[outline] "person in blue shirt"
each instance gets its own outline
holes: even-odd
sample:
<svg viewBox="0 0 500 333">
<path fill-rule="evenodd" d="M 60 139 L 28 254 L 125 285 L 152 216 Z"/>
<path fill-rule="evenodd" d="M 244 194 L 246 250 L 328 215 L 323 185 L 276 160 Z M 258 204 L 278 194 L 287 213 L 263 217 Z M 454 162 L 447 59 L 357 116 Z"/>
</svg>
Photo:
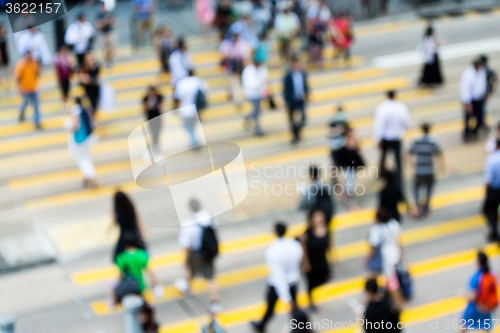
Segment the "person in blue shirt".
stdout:
<svg viewBox="0 0 500 333">
<path fill-rule="evenodd" d="M 484 180 L 486 187 L 486 196 L 483 207 L 483 213 L 488 221 L 490 231 L 488 235 L 488 241 L 500 241 L 500 236 L 498 230 L 498 208 L 500 204 L 500 139 L 497 139 L 495 150 L 486 158 L 484 172 Z"/>
</svg>

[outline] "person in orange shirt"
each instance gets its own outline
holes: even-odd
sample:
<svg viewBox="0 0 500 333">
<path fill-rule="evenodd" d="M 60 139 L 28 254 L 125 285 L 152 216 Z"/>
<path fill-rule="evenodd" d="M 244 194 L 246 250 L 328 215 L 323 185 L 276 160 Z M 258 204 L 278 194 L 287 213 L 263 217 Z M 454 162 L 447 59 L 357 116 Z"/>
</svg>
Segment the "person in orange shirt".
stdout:
<svg viewBox="0 0 500 333">
<path fill-rule="evenodd" d="M 34 113 L 34 121 L 37 129 L 41 129 L 38 96 L 38 78 L 40 73 L 40 69 L 39 65 L 32 56 L 31 51 L 28 50 L 21 59 L 17 62 L 15 69 L 15 77 L 19 87 L 19 90 L 23 97 L 23 102 L 20 109 L 19 122 L 24 122 L 25 116 L 25 110 L 29 102 L 33 103 Z"/>
</svg>

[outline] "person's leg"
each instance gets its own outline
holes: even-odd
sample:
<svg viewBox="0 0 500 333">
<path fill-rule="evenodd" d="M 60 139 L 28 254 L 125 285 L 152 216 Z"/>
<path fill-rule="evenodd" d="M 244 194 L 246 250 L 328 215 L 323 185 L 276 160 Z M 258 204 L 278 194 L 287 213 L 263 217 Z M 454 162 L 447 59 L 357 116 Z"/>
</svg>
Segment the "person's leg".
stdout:
<svg viewBox="0 0 500 333">
<path fill-rule="evenodd" d="M 424 213 L 428 213 L 429 211 L 429 207 L 431 199 L 432 191 L 434 182 L 434 178 L 433 175 L 431 175 L 427 177 L 427 180 L 425 184 L 426 186 L 426 200 L 424 208 Z"/>
<path fill-rule="evenodd" d="M 274 287 L 270 286 L 268 287 L 267 300 L 267 308 L 263 318 L 262 319 L 259 324 L 260 328 L 264 331 L 265 327 L 274 314 L 274 310 L 278 297 Z"/>
<path fill-rule="evenodd" d="M 198 142 L 196 137 L 194 125 L 195 121 L 195 118 L 193 117 L 189 117 L 191 118 L 185 118 L 184 121 L 184 126 L 186 129 L 190 137 L 191 143 L 191 147 L 195 147 L 198 146 Z"/>
<path fill-rule="evenodd" d="M 40 125 L 40 117 L 39 108 L 38 93 L 34 92 L 36 93 L 32 93 L 31 96 L 32 101 L 34 110 L 34 121 L 36 126 L 39 127 Z"/>
<path fill-rule="evenodd" d="M 385 161 L 387 153 L 388 146 L 388 142 L 387 141 L 382 139 L 381 142 L 381 147 L 382 153 L 381 151 L 380 166 L 380 170 L 385 170 Z"/>
<path fill-rule="evenodd" d="M 293 137 L 293 141 L 291 141 L 295 143 L 299 140 L 298 135 L 298 127 L 295 121 L 294 112 L 295 114 L 295 106 L 291 105 L 290 105 L 288 110 L 289 116 L 290 127 Z"/>
<path fill-rule="evenodd" d="M 159 138 L 161 127 L 161 118 L 159 117 L 148 121 L 150 128 L 152 139 L 151 145 L 154 153 L 158 153 L 160 149 L 159 148 Z"/>
<path fill-rule="evenodd" d="M 414 185 L 414 193 L 415 207 L 419 209 L 420 207 L 419 201 L 420 195 L 420 191 L 421 181 L 420 176 L 417 175 L 415 178 Z"/>
<path fill-rule="evenodd" d="M 20 108 L 19 121 L 20 122 L 24 122 L 25 118 L 25 110 L 28 104 L 29 100 L 29 94 L 22 94 L 23 96 L 23 101 Z"/>
<path fill-rule="evenodd" d="M 495 199 L 495 191 L 491 190 L 487 191 L 486 197 L 483 208 L 483 213 L 487 219 L 490 230 L 489 236 L 490 240 L 499 240 L 498 225 L 498 202 L 496 197 Z"/>
<path fill-rule="evenodd" d="M 476 118 L 476 122 L 475 133 L 477 133 L 482 130 L 485 126 L 484 117 L 484 103 L 483 99 L 478 101 L 473 101 L 473 107 Z"/>
<path fill-rule="evenodd" d="M 392 142 L 392 143 L 395 159 L 399 181 L 401 182 L 403 173 L 402 167 L 401 150 L 401 141 L 399 140 L 395 141 Z"/>
<path fill-rule="evenodd" d="M 260 126 L 260 121 L 259 121 L 261 110 L 261 99 L 257 99 L 252 101 L 253 105 L 253 111 L 251 117 L 253 118 L 254 122 L 254 131 L 256 135 L 261 135 L 263 134 L 262 130 Z"/>
</svg>

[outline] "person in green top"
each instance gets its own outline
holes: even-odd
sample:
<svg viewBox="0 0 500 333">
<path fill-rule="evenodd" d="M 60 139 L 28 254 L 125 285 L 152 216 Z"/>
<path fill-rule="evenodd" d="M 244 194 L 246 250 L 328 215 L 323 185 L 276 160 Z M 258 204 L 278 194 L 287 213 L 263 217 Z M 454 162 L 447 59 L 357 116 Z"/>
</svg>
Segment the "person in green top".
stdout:
<svg viewBox="0 0 500 333">
<path fill-rule="evenodd" d="M 116 258 L 115 264 L 116 264 L 120 271 L 120 281 L 124 278 L 126 274 L 132 276 L 137 282 L 139 290 L 142 294 L 146 287 L 143 274 L 144 269 L 148 274 L 151 283 L 155 286 L 159 285 L 158 281 L 153 271 L 148 268 L 148 255 L 146 251 L 139 248 L 138 240 L 135 234 L 128 232 L 124 236 L 125 251 L 121 252 Z"/>
</svg>

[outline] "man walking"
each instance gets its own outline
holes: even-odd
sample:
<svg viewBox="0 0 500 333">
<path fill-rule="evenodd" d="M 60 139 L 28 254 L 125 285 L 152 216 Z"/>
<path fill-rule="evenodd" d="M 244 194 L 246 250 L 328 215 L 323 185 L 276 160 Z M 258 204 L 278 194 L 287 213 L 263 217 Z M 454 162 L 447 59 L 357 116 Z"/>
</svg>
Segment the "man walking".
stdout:
<svg viewBox="0 0 500 333">
<path fill-rule="evenodd" d="M 90 22 L 87 21 L 85 16 L 82 12 L 78 16 L 76 21 L 69 25 L 66 31 L 65 36 L 65 43 L 73 46 L 73 50 L 76 56 L 80 67 L 83 65 L 85 52 L 90 49 L 91 39 L 94 37 L 95 33 L 94 29 Z"/>
<path fill-rule="evenodd" d="M 306 74 L 303 70 L 298 56 L 294 56 L 292 59 L 291 67 L 284 79 L 284 99 L 288 110 L 291 129 L 293 135 L 292 144 L 297 144 L 300 140 L 300 132 L 306 122 L 305 105 L 308 100 L 309 91 Z M 298 122 L 296 119 L 296 112 L 299 111 L 300 119 Z"/>
<path fill-rule="evenodd" d="M 52 59 L 48 45 L 43 34 L 34 26 L 30 26 L 27 30 L 20 32 L 17 41 L 17 48 L 18 54 L 22 55 L 25 54 L 27 50 L 31 50 L 31 55 L 34 60 L 44 65 L 47 65 L 51 63 Z"/>
<path fill-rule="evenodd" d="M 38 86 L 38 78 L 40 74 L 40 68 L 38 63 L 32 56 L 31 50 L 28 50 L 21 59 L 18 60 L 15 69 L 15 78 L 19 86 L 19 90 L 23 97 L 23 102 L 20 109 L 19 122 L 24 122 L 25 118 L 25 110 L 29 102 L 33 103 L 34 113 L 34 121 L 37 129 L 41 130 L 39 109 L 38 92 L 37 94 Z"/>
<path fill-rule="evenodd" d="M 184 267 L 186 280 L 180 280 L 176 281 L 176 288 L 182 292 L 185 296 L 191 295 L 191 289 L 193 278 L 198 275 L 202 276 L 208 281 L 210 302 L 209 309 L 213 314 L 220 312 L 222 309 L 220 302 L 219 292 L 217 284 L 214 278 L 214 261 L 218 253 L 218 242 L 214 231 L 215 223 L 210 213 L 201 209 L 199 202 L 195 199 L 190 199 L 189 206 L 193 215 L 183 222 L 183 226 L 180 231 L 178 241 L 180 246 L 184 248 L 186 254 L 186 258 Z"/>
<path fill-rule="evenodd" d="M 100 5 L 100 10 L 97 19 L 96 23 L 96 27 L 99 32 L 99 37 L 102 50 L 104 54 L 104 58 L 106 67 L 110 68 L 112 65 L 114 55 L 116 46 L 116 37 L 114 33 L 115 21 L 113 14 L 106 9 L 105 2 L 101 0 Z"/>
<path fill-rule="evenodd" d="M 261 333 L 264 332 L 268 321 L 272 318 L 277 300 L 279 299 L 284 303 L 289 305 L 292 311 L 296 306 L 296 297 L 298 284 L 300 280 L 300 267 L 303 255 L 303 250 L 301 244 L 297 241 L 293 239 L 284 238 L 286 231 L 286 225 L 278 221 L 275 226 L 275 232 L 277 239 L 267 248 L 265 256 L 268 269 L 270 273 L 268 277 L 267 309 L 263 318 L 259 321 L 252 321 L 250 324 L 255 332 Z"/>
<path fill-rule="evenodd" d="M 189 72 L 192 68 L 192 63 L 191 56 L 187 49 L 187 46 L 184 39 L 180 38 L 177 43 L 177 49 L 171 54 L 169 58 L 170 78 L 170 82 L 173 87 L 176 87 L 177 82 L 182 79 L 188 76 Z"/>
<path fill-rule="evenodd" d="M 437 157 L 441 171 L 444 172 L 444 160 L 440 146 L 435 139 L 431 137 L 429 133 L 431 126 L 429 123 L 423 123 L 421 127 L 423 134 L 423 136 L 413 142 L 409 151 L 409 154 L 415 156 L 414 167 L 415 165 L 415 203 L 417 208 L 416 217 L 426 217 L 429 213 L 429 205 L 431 197 L 432 189 L 435 179 L 434 157 Z M 419 204 L 420 192 L 422 186 L 426 191 L 426 197 L 424 206 Z"/>
<path fill-rule="evenodd" d="M 465 112 L 464 117 L 464 141 L 468 142 L 472 139 L 477 138 L 478 130 L 485 126 L 484 119 L 484 105 L 488 95 L 488 91 L 487 74 L 482 60 L 479 58 L 474 61 L 472 65 L 465 69 L 461 76 L 460 87 L 460 94 L 461 100 L 464 105 Z M 470 122 L 472 117 L 475 118 L 475 126 L 471 129 Z"/>
<path fill-rule="evenodd" d="M 488 241 L 500 241 L 500 236 L 498 232 L 498 208 L 500 204 L 500 139 L 497 139 L 496 145 L 496 149 L 486 158 L 484 170 L 484 180 L 486 187 L 486 196 L 483 208 L 483 212 L 487 219 L 490 230 L 488 237 Z"/>
<path fill-rule="evenodd" d="M 401 102 L 395 100 L 396 92 L 392 90 L 387 92 L 387 99 L 376 108 L 374 117 L 373 140 L 381 148 L 382 152 L 380 162 L 380 169 L 385 171 L 385 161 L 388 150 L 394 153 L 397 168 L 398 180 L 400 183 L 402 175 L 401 150 L 401 141 L 405 134 L 411 123 L 411 118 L 409 110 L 407 106 Z"/>
<path fill-rule="evenodd" d="M 253 62 L 245 67 L 242 73 L 242 82 L 244 95 L 253 105 L 253 112 L 245 117 L 245 122 L 249 122 L 251 118 L 254 123 L 254 132 L 256 136 L 263 136 L 264 134 L 260 126 L 259 120 L 261 111 L 261 101 L 267 87 L 269 73 L 266 65 L 261 63 L 254 59 Z"/>
</svg>

